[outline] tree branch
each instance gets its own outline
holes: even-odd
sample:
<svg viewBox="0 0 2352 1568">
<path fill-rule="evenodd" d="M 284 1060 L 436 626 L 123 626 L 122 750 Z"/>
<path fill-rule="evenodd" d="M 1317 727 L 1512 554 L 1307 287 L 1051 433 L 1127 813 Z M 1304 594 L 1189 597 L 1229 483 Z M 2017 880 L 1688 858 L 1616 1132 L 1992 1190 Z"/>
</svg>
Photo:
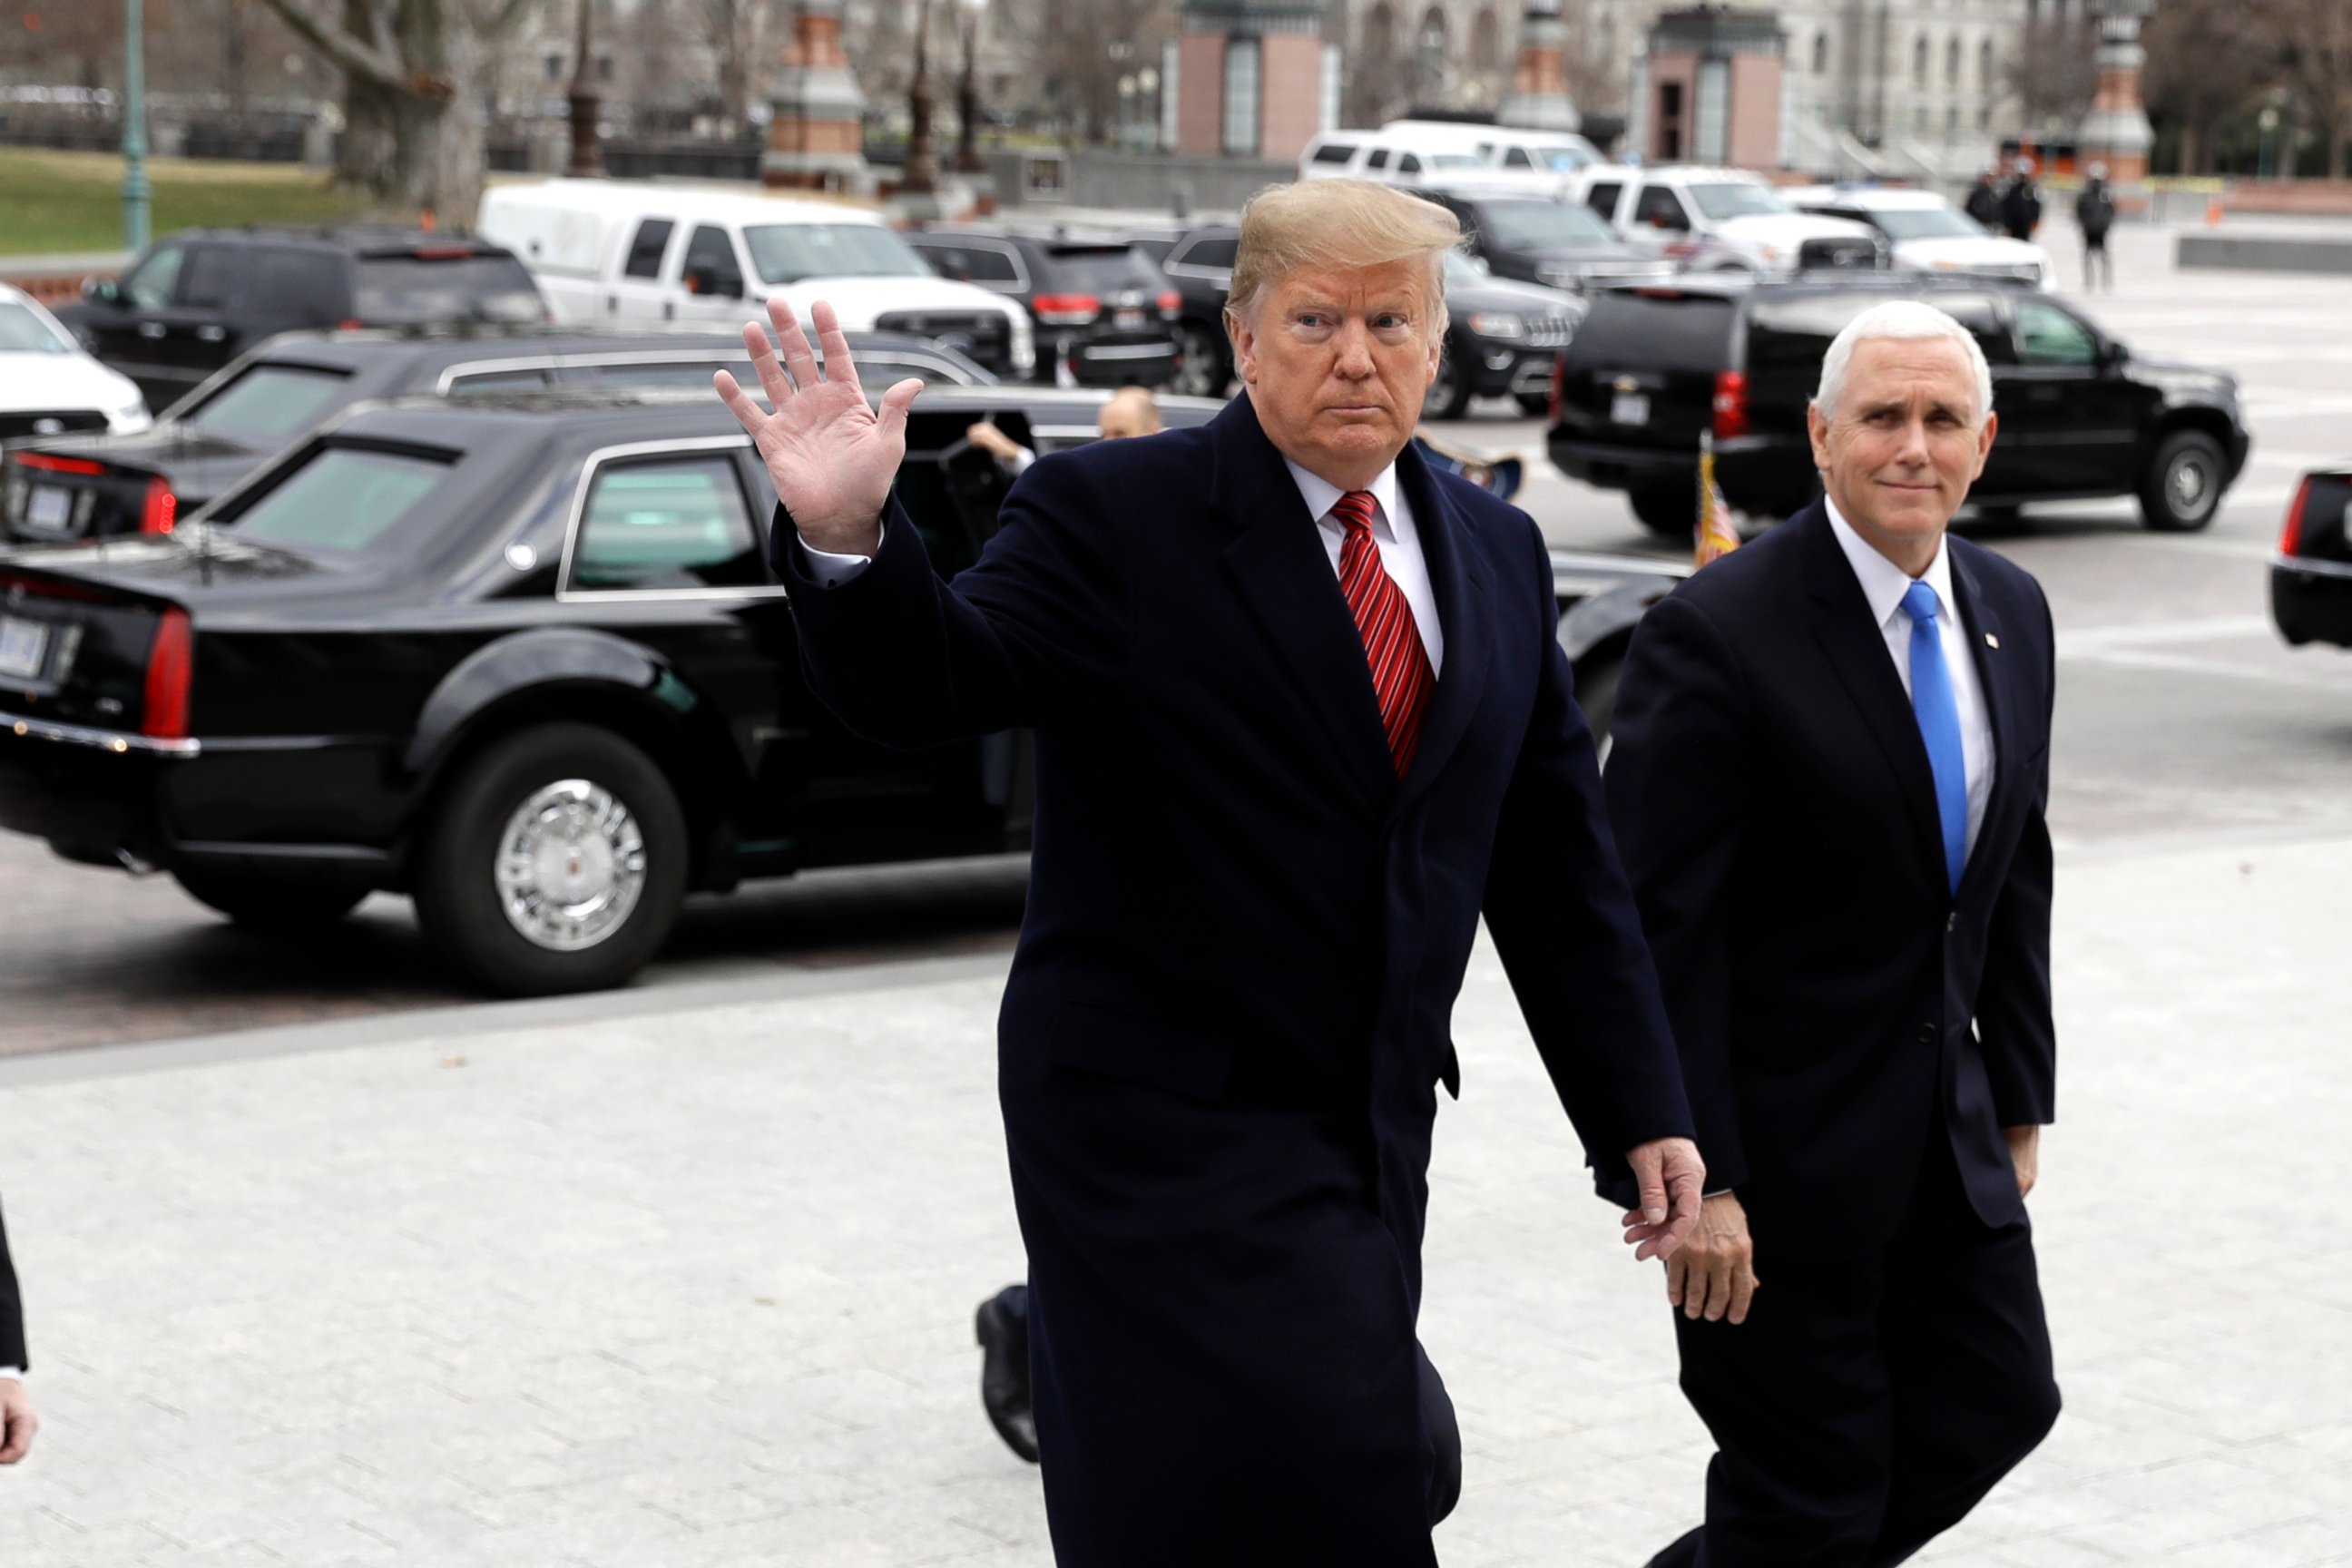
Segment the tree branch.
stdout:
<svg viewBox="0 0 2352 1568">
<path fill-rule="evenodd" d="M 518 26 L 527 13 L 542 0 L 504 0 L 484 26 L 483 36 L 487 41 L 494 42 L 505 37 Z"/>
<path fill-rule="evenodd" d="M 331 27 L 313 17 L 294 0 L 261 0 L 286 25 L 346 72 L 393 91 L 406 91 L 407 79 L 398 61 L 379 48 L 355 38 L 341 27 Z"/>
</svg>

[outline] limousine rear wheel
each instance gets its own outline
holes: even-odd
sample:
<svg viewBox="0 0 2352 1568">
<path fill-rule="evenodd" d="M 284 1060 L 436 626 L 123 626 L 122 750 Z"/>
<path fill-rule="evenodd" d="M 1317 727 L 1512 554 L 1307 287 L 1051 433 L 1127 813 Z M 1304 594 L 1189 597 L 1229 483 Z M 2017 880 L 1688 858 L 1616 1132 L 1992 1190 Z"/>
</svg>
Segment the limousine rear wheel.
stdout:
<svg viewBox="0 0 2352 1568">
<path fill-rule="evenodd" d="M 467 763 L 443 796 L 424 841 L 414 889 L 421 926 L 441 957 L 494 991 L 519 995 L 591 990 L 621 984 L 654 955 L 673 923 L 685 887 L 688 832 L 676 794 L 658 768 L 637 747 L 612 732 L 582 723 L 551 723 L 522 731 L 495 742 Z"/>
</svg>

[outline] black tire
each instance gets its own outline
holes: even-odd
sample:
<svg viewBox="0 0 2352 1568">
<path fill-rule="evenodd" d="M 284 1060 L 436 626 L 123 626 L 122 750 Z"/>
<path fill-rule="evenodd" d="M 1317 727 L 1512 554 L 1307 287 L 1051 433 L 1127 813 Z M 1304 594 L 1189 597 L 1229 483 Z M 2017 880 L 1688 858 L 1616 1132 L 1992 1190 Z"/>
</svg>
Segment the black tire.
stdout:
<svg viewBox="0 0 2352 1568">
<path fill-rule="evenodd" d="M 2209 526 L 2217 513 L 2227 481 L 2227 458 L 2220 441 L 2200 430 L 2179 430 L 2165 437 L 2158 445 L 2139 489 L 2139 503 L 2146 526 L 2156 531 L 2195 531 Z"/>
<path fill-rule="evenodd" d="M 298 931 L 341 920 L 366 896 L 367 888 L 230 871 L 181 869 L 172 875 L 189 896 L 240 925 L 260 931 L 281 932 Z"/>
<path fill-rule="evenodd" d="M 1652 531 L 1663 537 L 1688 541 L 1693 535 L 1697 521 L 1696 481 L 1696 478 L 1640 486 L 1629 490 L 1629 501 L 1637 519 Z"/>
<path fill-rule="evenodd" d="M 1591 651 L 1574 668 L 1575 699 L 1594 740 L 1601 766 L 1606 767 L 1612 746 L 1612 720 L 1623 668 L 1623 648 L 1609 647 Z"/>
<path fill-rule="evenodd" d="M 1425 394 L 1422 417 L 1426 420 L 1449 420 L 1461 418 L 1472 398 L 1472 380 L 1463 373 L 1456 344 L 1449 341 L 1442 353 L 1436 372 Z"/>
<path fill-rule="evenodd" d="M 1182 358 L 1168 389 L 1176 395 L 1222 398 L 1233 377 L 1229 345 L 1223 335 L 1191 320 L 1179 321 L 1174 331 Z"/>
<path fill-rule="evenodd" d="M 565 721 L 534 727 L 498 740 L 466 763 L 442 794 L 422 840 L 414 879 L 414 898 L 425 936 L 440 958 L 494 993 L 533 995 L 601 989 L 624 983 L 653 955 L 669 932 L 685 889 L 688 842 L 683 813 L 667 778 L 638 748 L 609 731 Z M 527 936 L 499 879 L 502 852 L 525 829 L 524 807 L 541 796 L 537 856 L 517 856 L 509 864 L 532 879 L 551 870 L 583 879 L 549 898 L 532 887 L 513 896 L 518 910 L 545 910 L 538 936 Z M 559 900 L 565 889 L 583 895 L 569 905 Z M 615 818 L 602 806 L 606 800 L 623 815 Z"/>
<path fill-rule="evenodd" d="M 1517 393 L 1512 395 L 1522 412 L 1530 416 L 1548 419 L 1550 413 L 1550 398 L 1548 393 Z"/>
</svg>

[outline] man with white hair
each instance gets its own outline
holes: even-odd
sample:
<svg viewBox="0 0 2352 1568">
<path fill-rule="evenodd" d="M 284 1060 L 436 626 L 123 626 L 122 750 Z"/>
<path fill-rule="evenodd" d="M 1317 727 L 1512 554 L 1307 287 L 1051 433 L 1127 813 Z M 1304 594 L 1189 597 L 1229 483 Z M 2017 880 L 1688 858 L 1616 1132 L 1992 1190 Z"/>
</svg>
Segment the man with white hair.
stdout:
<svg viewBox="0 0 2352 1568">
<path fill-rule="evenodd" d="M 1696 1214 L 1702 1183 L 1657 984 L 1604 820 L 1595 748 L 1572 700 L 1544 537 L 1527 516 L 1426 462 L 1408 445 L 1445 341 L 1442 261 L 1461 233 L 1444 209 L 1370 183 L 1328 179 L 1265 191 L 1244 211 L 1227 314 L 1244 393 L 1206 426 L 1086 446 L 1034 464 L 1014 485 L 979 563 L 942 582 L 889 490 L 919 383 L 900 382 L 869 407 L 829 307 L 814 304 L 825 379 L 788 306 L 771 300 L 783 362 L 756 322 L 746 336 L 773 415 L 720 372 L 719 390 L 754 437 L 782 500 L 771 547 L 791 591 L 810 687 L 856 732 L 903 747 L 1025 725 L 1036 734 L 1035 827 L 1030 897 L 999 1020 L 999 1095 L 1030 1276 L 1026 1319 L 1036 1435 L 1055 1557 L 1068 1568 L 1191 1568 L 1262 1563 L 1434 1568 L 1432 1529 L 1458 1495 L 1461 1447 L 1446 1390 L 1416 1340 L 1426 1176 L 1439 1086 L 1459 1084 L 1449 1022 L 1483 913 L 1545 1063 L 1597 1172 L 1634 1194 L 1623 1226 L 1639 1257 L 1670 1252 Z"/>
<path fill-rule="evenodd" d="M 1958 1520 L 2048 1432 L 2059 1407 L 2024 1197 L 2036 1180 L 2039 1127 L 2053 1118 L 2055 1045 L 2048 971 L 2053 857 L 2044 818 L 2054 666 L 2050 613 L 2033 579 L 1999 555 L 1946 533 L 1996 439 L 1990 373 L 1979 345 L 1954 319 L 1923 303 L 1895 300 L 1864 311 L 1830 345 L 1807 420 L 1825 496 L 1758 542 L 1699 571 L 1641 621 L 1621 680 L 1608 784 L 1612 817 L 1666 995 L 1710 1184 L 1697 1228 L 1666 1266 L 1686 1395 L 1715 1437 L 1703 1524 L 1657 1556 L 1669 1568 L 1872 1568 L 1902 1561 Z"/>
</svg>

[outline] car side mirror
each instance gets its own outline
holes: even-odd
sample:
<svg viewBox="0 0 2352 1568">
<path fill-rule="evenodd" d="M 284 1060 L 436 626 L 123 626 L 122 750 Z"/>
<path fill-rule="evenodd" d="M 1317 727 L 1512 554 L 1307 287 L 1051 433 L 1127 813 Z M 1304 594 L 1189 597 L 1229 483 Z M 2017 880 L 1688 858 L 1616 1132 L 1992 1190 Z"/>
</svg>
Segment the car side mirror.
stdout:
<svg viewBox="0 0 2352 1568">
<path fill-rule="evenodd" d="M 2118 368 L 2126 363 L 2129 357 L 2128 350 L 2123 343 L 2110 340 L 2103 342 L 2100 351 L 2100 362 L 2103 367 L 2108 369 Z"/>
<path fill-rule="evenodd" d="M 80 293 L 83 299 L 95 304 L 120 305 L 123 300 L 114 279 L 93 277 L 85 279 L 80 287 Z"/>
</svg>

